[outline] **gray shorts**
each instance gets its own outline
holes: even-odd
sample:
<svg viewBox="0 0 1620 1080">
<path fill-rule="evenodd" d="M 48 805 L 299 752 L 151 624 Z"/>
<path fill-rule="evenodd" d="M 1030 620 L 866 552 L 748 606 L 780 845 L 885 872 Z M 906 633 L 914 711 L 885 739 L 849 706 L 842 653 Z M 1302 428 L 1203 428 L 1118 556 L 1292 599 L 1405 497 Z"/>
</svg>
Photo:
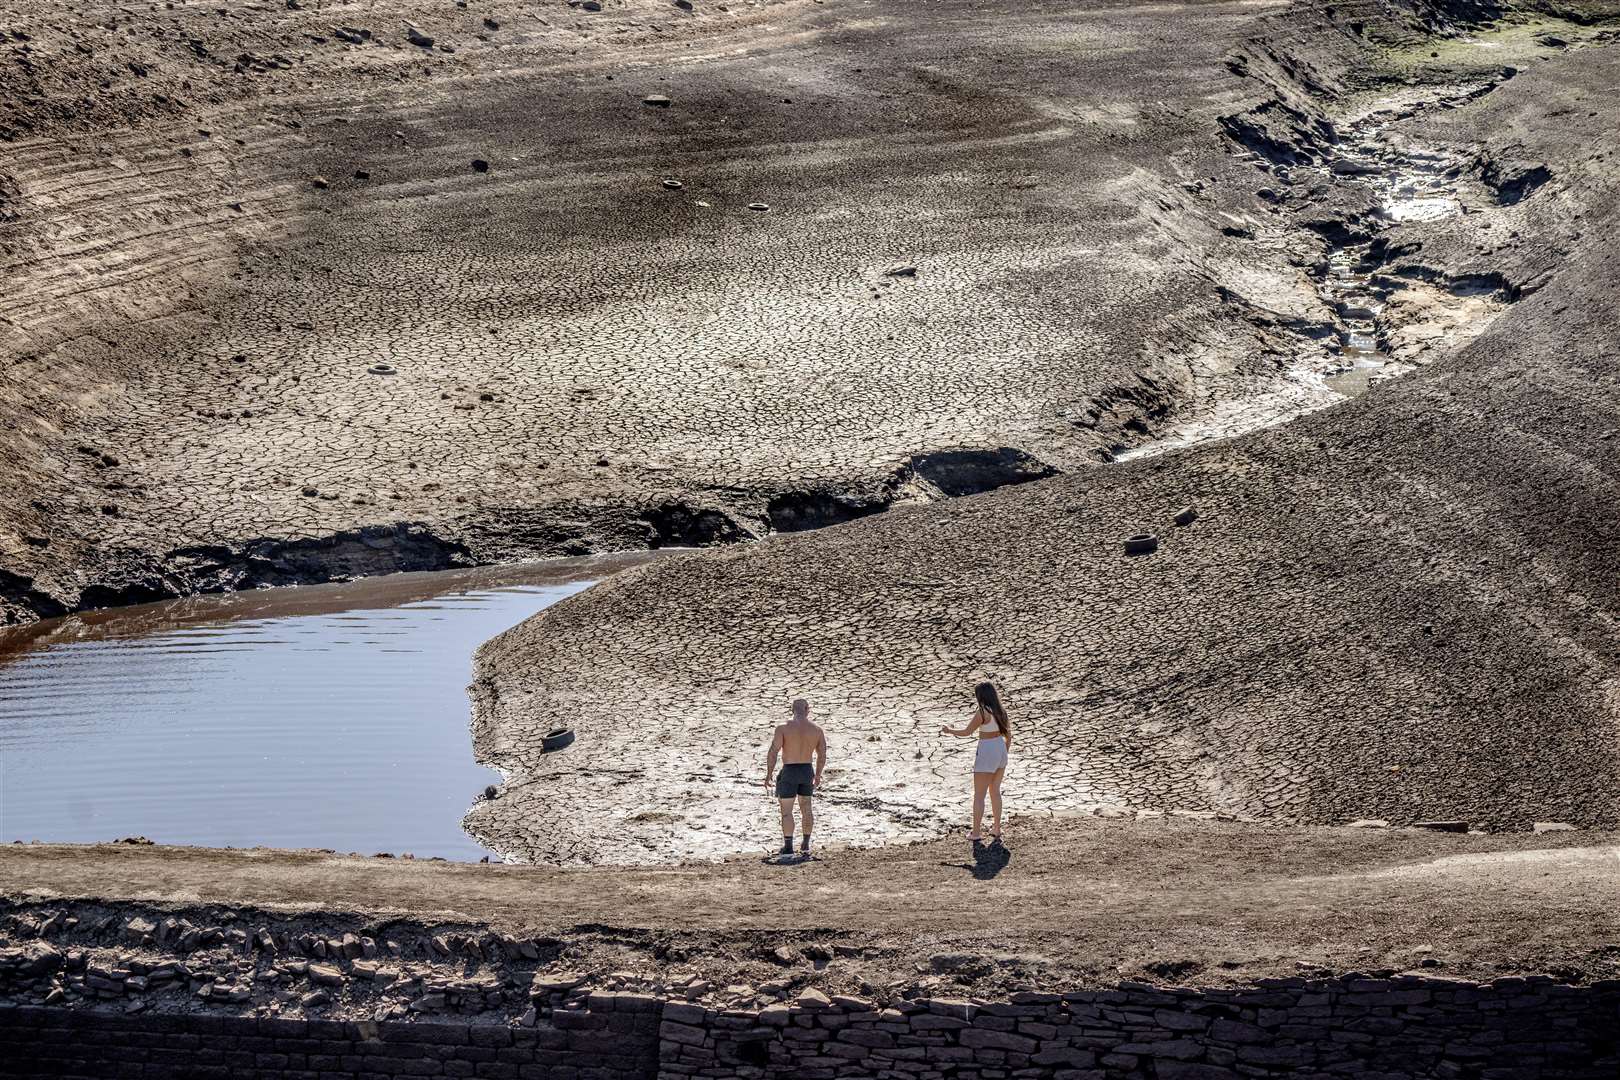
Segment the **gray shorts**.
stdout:
<svg viewBox="0 0 1620 1080">
<path fill-rule="evenodd" d="M 808 797 L 814 795 L 814 770 L 812 765 L 808 763 L 783 765 L 778 774 L 775 783 L 776 796 L 781 799 L 795 798 L 795 796 Z"/>
</svg>

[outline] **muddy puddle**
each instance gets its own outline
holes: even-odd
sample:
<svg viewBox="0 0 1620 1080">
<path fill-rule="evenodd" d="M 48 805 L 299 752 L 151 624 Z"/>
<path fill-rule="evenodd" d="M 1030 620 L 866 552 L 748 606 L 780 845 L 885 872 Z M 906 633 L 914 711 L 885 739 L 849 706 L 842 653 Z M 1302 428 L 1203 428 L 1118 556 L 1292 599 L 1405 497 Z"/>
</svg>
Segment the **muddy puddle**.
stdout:
<svg viewBox="0 0 1620 1080">
<path fill-rule="evenodd" d="M 475 860 L 488 853 L 459 827 L 467 806 L 499 776 L 472 759 L 467 691 L 475 648 L 495 635 L 609 574 L 652 557 L 631 554 L 472 570 L 400 574 L 341 584 L 272 589 L 85 613 L 0 632 L 0 840 L 87 842 L 141 835 L 164 844 L 302 847 Z"/>
<path fill-rule="evenodd" d="M 1257 395 L 1230 398 L 1148 443 L 1117 450 L 1114 461 L 1151 456 L 1276 425 L 1360 395 L 1374 385 L 1413 370 L 1433 347 L 1457 347 L 1478 335 L 1507 302 L 1494 288 L 1410 280 L 1391 277 L 1379 256 L 1382 234 L 1395 226 L 1436 221 L 1466 212 L 1465 191 L 1472 184 L 1466 159 L 1449 151 L 1415 146 L 1398 135 L 1398 124 L 1433 108 L 1455 108 L 1493 89 L 1492 83 L 1405 88 L 1368 100 L 1340 119 L 1341 138 L 1331 159 L 1319 164 L 1293 167 L 1256 162 L 1291 188 L 1320 183 L 1351 185 L 1371 195 L 1371 213 L 1346 225 L 1343 236 L 1327 241 L 1324 260 L 1311 274 L 1312 286 L 1332 318 L 1332 332 L 1321 342 L 1302 339 L 1297 353 L 1286 361 L 1273 385 Z"/>
</svg>

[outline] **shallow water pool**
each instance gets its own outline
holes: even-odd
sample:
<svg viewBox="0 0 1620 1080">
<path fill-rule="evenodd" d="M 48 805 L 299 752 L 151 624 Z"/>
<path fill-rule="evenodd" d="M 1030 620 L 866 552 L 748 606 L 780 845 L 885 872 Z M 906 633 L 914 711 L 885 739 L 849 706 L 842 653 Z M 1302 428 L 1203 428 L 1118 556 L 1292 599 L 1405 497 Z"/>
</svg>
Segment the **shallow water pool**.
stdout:
<svg viewBox="0 0 1620 1080">
<path fill-rule="evenodd" d="M 482 642 L 606 575 L 649 558 L 627 555 L 470 570 L 391 575 L 348 583 L 255 591 L 87 613 L 0 632 L 0 840 L 87 842 L 140 834 L 161 843 L 231 846 L 307 847 L 476 860 L 487 852 L 459 828 L 465 808 L 499 775 L 474 763 L 468 721 L 472 654 Z"/>
</svg>

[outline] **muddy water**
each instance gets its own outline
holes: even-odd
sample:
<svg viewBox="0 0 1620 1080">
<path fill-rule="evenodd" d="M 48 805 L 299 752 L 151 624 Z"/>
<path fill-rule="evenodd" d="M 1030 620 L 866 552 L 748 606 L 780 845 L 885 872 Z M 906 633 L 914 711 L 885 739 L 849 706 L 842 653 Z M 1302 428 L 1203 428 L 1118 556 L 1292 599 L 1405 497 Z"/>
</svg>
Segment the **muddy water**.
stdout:
<svg viewBox="0 0 1620 1080">
<path fill-rule="evenodd" d="M 474 764 L 466 692 L 473 651 L 490 637 L 648 555 L 626 555 L 477 570 L 402 574 L 341 584 L 265 590 L 82 614 L 0 633 L 0 840 L 103 841 L 133 834 L 180 845 L 301 847 L 475 860 L 486 853 L 458 824 L 469 803 L 499 775 Z"/>
</svg>

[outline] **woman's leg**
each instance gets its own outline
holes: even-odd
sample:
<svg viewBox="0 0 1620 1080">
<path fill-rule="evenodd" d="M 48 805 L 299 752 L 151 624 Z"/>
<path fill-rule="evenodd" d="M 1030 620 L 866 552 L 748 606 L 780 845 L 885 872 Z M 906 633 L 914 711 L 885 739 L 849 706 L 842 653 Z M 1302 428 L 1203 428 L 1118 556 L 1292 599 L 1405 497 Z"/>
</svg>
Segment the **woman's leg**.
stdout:
<svg viewBox="0 0 1620 1080">
<path fill-rule="evenodd" d="M 973 823 L 970 838 L 976 840 L 981 838 L 981 826 L 987 789 L 993 774 L 974 772 L 973 777 L 974 788 L 973 805 Z"/>
<path fill-rule="evenodd" d="M 990 775 L 989 793 L 992 815 L 992 835 L 1000 837 L 1002 828 L 1002 781 L 1005 767 Z"/>
</svg>

